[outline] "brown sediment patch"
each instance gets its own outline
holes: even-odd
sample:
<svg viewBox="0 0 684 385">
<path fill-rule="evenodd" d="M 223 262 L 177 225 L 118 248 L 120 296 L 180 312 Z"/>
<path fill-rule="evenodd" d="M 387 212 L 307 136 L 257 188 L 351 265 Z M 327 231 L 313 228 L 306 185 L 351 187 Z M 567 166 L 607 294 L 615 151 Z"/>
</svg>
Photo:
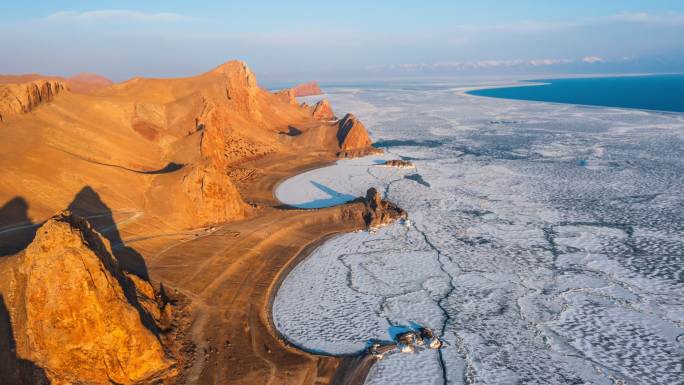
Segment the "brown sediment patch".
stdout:
<svg viewBox="0 0 684 385">
<path fill-rule="evenodd" d="M 132 127 L 135 131 L 146 139 L 152 141 L 158 140 L 160 128 L 148 122 L 138 120 L 132 121 Z"/>
</svg>

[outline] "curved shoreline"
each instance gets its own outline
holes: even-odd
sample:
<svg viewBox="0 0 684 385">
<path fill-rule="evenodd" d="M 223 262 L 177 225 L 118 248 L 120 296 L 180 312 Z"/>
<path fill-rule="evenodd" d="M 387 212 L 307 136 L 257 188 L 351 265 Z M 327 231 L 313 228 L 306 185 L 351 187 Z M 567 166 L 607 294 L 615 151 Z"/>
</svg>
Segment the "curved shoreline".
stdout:
<svg viewBox="0 0 684 385">
<path fill-rule="evenodd" d="M 357 357 L 326 356 L 316 352 L 308 352 L 286 340 L 276 329 L 272 316 L 272 306 L 277 290 L 288 273 L 311 253 L 320 244 L 337 234 L 365 228 L 361 214 L 365 206 L 360 201 L 321 209 L 294 209 L 284 206 L 274 197 L 274 187 L 281 181 L 308 170 L 330 165 L 337 159 L 329 154 L 317 154 L 274 156 L 244 165 L 260 170 L 260 175 L 237 186 L 246 201 L 254 203 L 257 211 L 250 218 L 217 226 L 206 235 L 175 244 L 157 239 L 143 241 L 138 245 L 146 255 L 156 255 L 147 262 L 151 276 L 170 290 L 175 290 L 187 296 L 191 302 L 186 314 L 187 334 L 193 345 L 187 365 L 176 383 L 183 384 L 244 384 L 267 383 L 290 384 L 362 384 L 373 360 Z"/>
<path fill-rule="evenodd" d="M 306 259 L 310 257 L 313 252 L 327 241 L 339 235 L 348 233 L 344 231 L 335 231 L 321 237 L 308 244 L 293 257 L 288 262 L 278 273 L 271 284 L 267 309 L 270 330 L 284 345 L 293 347 L 305 353 L 316 356 L 333 357 L 341 360 L 329 385 L 363 385 L 372 366 L 376 359 L 362 351 L 354 354 L 332 354 L 324 352 L 310 350 L 291 341 L 280 332 L 275 324 L 273 314 L 273 306 L 275 298 L 284 281 L 293 269 Z M 337 163 L 336 161 L 328 164 L 324 164 L 302 169 L 296 173 L 283 178 L 275 183 L 272 190 L 273 198 L 283 205 L 294 209 L 312 211 L 319 208 L 299 208 L 280 201 L 276 195 L 276 190 L 282 183 L 295 176 L 314 170 L 331 166 Z M 343 203 L 332 207 L 341 207 L 349 203 Z"/>
<path fill-rule="evenodd" d="M 329 384 L 334 385 L 363 385 L 372 366 L 376 360 L 374 357 L 363 353 L 363 351 L 353 354 L 333 354 L 317 351 L 310 350 L 291 341 L 280 332 L 274 323 L 273 314 L 273 303 L 278 292 L 284 280 L 294 268 L 307 258 L 319 247 L 329 240 L 339 235 L 344 234 L 344 232 L 335 232 L 324 236 L 312 242 L 303 249 L 281 270 L 271 285 L 268 308 L 269 318 L 272 333 L 287 346 L 291 346 L 305 353 L 316 356 L 332 357 L 341 360 Z"/>
<path fill-rule="evenodd" d="M 327 241 L 342 233 L 336 232 L 324 236 L 314 241 L 307 245 L 289 261 L 277 275 L 275 279 L 271 284 L 268 307 L 270 325 L 275 336 L 287 345 L 292 346 L 304 352 L 315 355 L 334 357 L 342 357 L 334 354 L 328 354 L 324 352 L 317 352 L 309 350 L 291 341 L 281 333 L 275 325 L 273 314 L 273 306 L 275 298 L 282 284 L 292 270 L 297 267 L 300 263 L 306 259 L 319 247 Z"/>
</svg>

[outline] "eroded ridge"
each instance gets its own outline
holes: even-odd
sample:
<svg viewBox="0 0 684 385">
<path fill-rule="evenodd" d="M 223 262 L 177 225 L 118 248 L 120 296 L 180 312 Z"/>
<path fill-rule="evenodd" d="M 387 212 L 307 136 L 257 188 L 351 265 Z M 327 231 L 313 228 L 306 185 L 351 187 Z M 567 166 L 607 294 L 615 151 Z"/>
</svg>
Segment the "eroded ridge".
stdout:
<svg viewBox="0 0 684 385">
<path fill-rule="evenodd" d="M 105 84 L 87 93 L 70 93 L 52 80 L 30 89 L 25 103 L 15 92 L 8 97 L 13 115 L 4 120 L 0 149 L 4 180 L 24 182 L 0 184 L 0 299 L 0 347 L 0 366 L 21 382 L 53 381 L 133 384 L 163 381 L 182 384 L 241 383 L 311 383 L 332 381 L 341 360 L 312 355 L 286 345 L 270 328 L 270 294 L 274 285 L 306 247 L 329 235 L 384 224 L 400 213 L 389 203 L 358 201 L 325 210 L 299 211 L 284 207 L 272 197 L 276 182 L 295 173 L 333 162 L 340 151 L 370 144 L 370 136 L 357 118 L 348 131 L 336 121 L 329 103 L 322 102 L 313 107 L 291 103 L 291 93 L 276 95 L 261 88 L 245 62 L 231 61 L 196 76 L 174 79 L 135 78 L 119 84 Z M 67 207 L 71 213 L 53 215 Z"/>
</svg>

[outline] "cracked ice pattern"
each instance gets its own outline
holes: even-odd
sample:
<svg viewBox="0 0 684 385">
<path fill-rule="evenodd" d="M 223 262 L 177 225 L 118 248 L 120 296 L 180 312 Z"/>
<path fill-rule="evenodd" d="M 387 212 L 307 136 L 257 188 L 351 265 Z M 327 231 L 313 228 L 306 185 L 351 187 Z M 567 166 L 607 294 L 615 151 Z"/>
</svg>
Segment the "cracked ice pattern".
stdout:
<svg viewBox="0 0 684 385">
<path fill-rule="evenodd" d="M 439 351 L 390 355 L 372 368 L 367 384 L 515 384 L 684 384 L 684 122 L 684 115 L 479 98 L 463 95 L 458 88 L 440 87 L 398 89 L 337 89 L 329 95 L 337 111 L 354 111 L 371 131 L 372 137 L 388 145 L 389 155 L 411 158 L 416 170 L 380 168 L 374 157 L 348 161 L 298 177 L 326 185 L 328 191 L 357 196 L 372 184 L 409 213 L 413 226 L 390 225 L 374 234 L 363 232 L 341 235 L 325 243 L 287 276 L 274 302 L 275 325 L 289 339 L 305 349 L 337 353 L 359 352 L 368 338 L 386 339 L 388 325 L 415 321 L 435 329 L 450 345 Z M 310 183 L 282 184 L 277 196 L 290 204 L 330 198 Z"/>
</svg>

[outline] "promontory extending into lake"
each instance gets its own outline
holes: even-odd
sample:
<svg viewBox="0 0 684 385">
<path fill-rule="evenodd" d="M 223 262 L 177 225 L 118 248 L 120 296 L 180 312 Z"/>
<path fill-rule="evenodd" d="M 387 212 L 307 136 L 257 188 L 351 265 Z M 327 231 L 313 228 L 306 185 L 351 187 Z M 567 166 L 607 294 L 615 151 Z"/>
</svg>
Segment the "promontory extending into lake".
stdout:
<svg viewBox="0 0 684 385">
<path fill-rule="evenodd" d="M 102 383 L 275 383 L 286 384 L 362 382 L 368 368 L 332 357 L 314 355 L 289 346 L 273 328 L 270 313 L 272 297 L 282 278 L 314 245 L 332 234 L 364 229 L 401 218 L 406 214 L 373 191 L 345 204 L 316 211 L 288 208 L 274 198 L 273 190 L 279 181 L 305 170 L 334 163 L 336 157 L 377 153 L 360 121 L 349 114 L 343 121 L 330 120 L 332 112 L 320 115 L 319 106 L 307 107 L 261 89 L 246 64 L 234 60 L 196 77 L 173 79 L 135 79 L 82 94 L 70 93 L 68 84 L 41 80 L 1 86 L 3 102 L 0 149 L 3 174 L 0 241 L 0 372 L 10 383 L 77 382 Z"/>
</svg>

